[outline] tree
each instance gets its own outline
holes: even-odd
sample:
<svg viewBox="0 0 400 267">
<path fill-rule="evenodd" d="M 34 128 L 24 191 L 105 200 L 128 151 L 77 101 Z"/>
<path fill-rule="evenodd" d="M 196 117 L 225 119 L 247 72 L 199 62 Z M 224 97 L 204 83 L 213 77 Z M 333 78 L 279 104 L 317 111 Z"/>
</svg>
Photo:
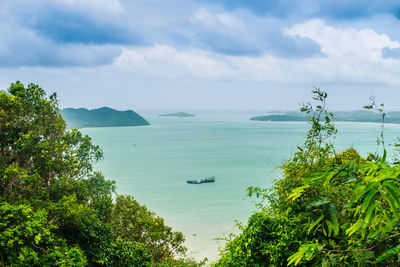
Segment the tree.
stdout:
<svg viewBox="0 0 400 267">
<path fill-rule="evenodd" d="M 102 150 L 91 142 L 91 138 L 82 134 L 76 129 L 66 131 L 66 124 L 59 112 L 57 97 L 53 94 L 47 97 L 44 90 L 37 85 L 31 83 L 26 87 L 20 82 L 12 83 L 7 93 L 0 90 L 0 265 L 43 266 L 106 266 L 151 266 L 168 262 L 172 266 L 199 266 L 199 264 L 174 258 L 176 254 L 183 254 L 185 250 L 183 246 L 184 238 L 181 232 L 173 232 L 171 228 L 164 225 L 163 220 L 128 196 L 116 196 L 116 203 L 112 202 L 116 191 L 115 183 L 105 179 L 101 173 L 93 171 L 93 164 L 102 159 Z M 121 225 L 118 220 L 125 223 Z"/>
<path fill-rule="evenodd" d="M 140 205 L 133 197 L 124 195 L 118 195 L 112 215 L 112 224 L 115 230 L 114 232 L 117 240 L 119 239 L 140 242 L 146 245 L 154 260 L 161 263 L 167 258 L 173 257 L 175 253 L 181 254 L 185 252 L 186 248 L 181 245 L 184 240 L 183 234 L 180 232 L 173 232 L 171 227 L 169 227 L 164 224 L 164 220 L 148 210 L 145 206 Z"/>
<path fill-rule="evenodd" d="M 87 262 L 85 255 L 79 247 L 73 246 L 68 246 L 66 240 L 61 237 L 56 235 L 54 230 L 58 227 L 51 224 L 48 220 L 46 212 L 42 210 L 35 212 L 30 206 L 22 204 L 20 205 L 12 205 L 4 201 L 0 206 L 0 258 L 2 265 L 12 264 L 16 266 L 41 266 L 45 265 L 76 266 L 85 266 Z"/>
</svg>

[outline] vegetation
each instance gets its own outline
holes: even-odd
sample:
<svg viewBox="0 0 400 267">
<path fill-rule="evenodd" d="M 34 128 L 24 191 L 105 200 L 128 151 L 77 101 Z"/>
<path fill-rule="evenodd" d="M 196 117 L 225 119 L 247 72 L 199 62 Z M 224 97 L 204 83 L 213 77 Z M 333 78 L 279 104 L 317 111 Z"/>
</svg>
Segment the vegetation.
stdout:
<svg viewBox="0 0 400 267">
<path fill-rule="evenodd" d="M 18 81 L 10 86 L 7 92 L 0 91 L 0 266 L 168 266 L 200 266 L 191 260 L 174 258 L 184 253 L 186 249 L 182 244 L 184 240 L 182 233 L 174 231 L 164 224 L 163 219 L 157 216 L 130 196 L 115 194 L 115 183 L 105 179 L 101 173 L 93 170 L 93 164 L 102 158 L 102 152 L 98 146 L 93 145 L 90 138 L 81 134 L 78 130 L 65 130 L 66 124 L 59 112 L 58 103 L 55 94 L 46 97 L 45 92 L 38 85 L 30 84 L 26 87 Z"/>
<path fill-rule="evenodd" d="M 161 114 L 158 116 L 167 117 L 194 117 L 197 115 L 183 112 L 178 112 L 176 113 Z"/>
<path fill-rule="evenodd" d="M 336 121 L 353 122 L 380 122 L 381 120 L 377 113 L 367 110 L 358 110 L 356 111 L 339 111 L 333 112 Z M 298 112 L 287 112 L 283 114 L 274 114 L 261 116 L 257 116 L 250 118 L 250 120 L 257 121 L 309 121 L 310 119 L 309 114 Z M 400 123 L 400 112 L 396 111 L 386 113 L 385 121 L 391 123 Z"/>
<path fill-rule="evenodd" d="M 137 126 L 150 125 L 145 119 L 135 112 L 131 110 L 124 111 L 120 111 L 106 107 L 102 107 L 102 108 L 90 110 L 83 108 L 76 109 L 68 108 L 61 110 L 61 114 L 66 121 L 68 129 L 69 128 L 100 127 L 132 126 Z"/>
<path fill-rule="evenodd" d="M 165 225 L 163 219 L 157 216 L 130 196 L 116 194 L 115 182 L 105 179 L 101 173 L 93 170 L 93 164 L 102 159 L 102 150 L 76 129 L 66 131 L 66 124 L 59 111 L 56 95 L 47 96 L 39 86 L 31 84 L 26 87 L 18 82 L 11 85 L 7 92 L 0 92 L 0 266 L 198 266 L 204 264 L 177 257 L 185 253 L 184 236 Z M 240 233 L 229 238 L 215 266 L 285 266 L 289 265 L 314 266 L 399 266 L 400 240 L 399 222 L 400 198 L 400 173 L 399 144 L 395 144 L 393 153 L 387 152 L 384 140 L 384 126 L 387 116 L 383 109 L 383 104 L 376 104 L 374 97 L 365 108 L 379 115 L 381 123 L 381 132 L 377 139 L 378 151 L 363 158 L 352 147 L 342 152 L 336 152 L 332 143 L 337 131 L 332 122 L 334 115 L 326 110 L 327 93 L 315 88 L 313 92 L 316 105 L 306 104 L 300 110 L 310 118 L 310 128 L 305 141 L 291 158 L 282 165 L 284 178 L 276 181 L 271 189 L 249 188 L 248 195 L 259 197 L 258 210 L 250 217 L 247 226 L 240 225 Z"/>
<path fill-rule="evenodd" d="M 326 106 L 327 94 L 319 89 L 313 91 L 316 105 L 304 104 L 300 111 L 309 115 L 311 128 L 304 143 L 291 158 L 282 165 L 284 179 L 276 180 L 271 189 L 249 187 L 248 194 L 259 197 L 258 210 L 249 218 L 247 226 L 240 225 L 240 234 L 231 235 L 222 251 L 216 266 L 285 266 L 289 265 L 310 266 L 399 266 L 400 240 L 399 221 L 400 199 L 400 162 L 397 156 L 400 145 L 395 144 L 395 151 L 388 156 L 384 141 L 383 128 L 386 115 L 383 110 L 383 104 L 377 105 L 374 98 L 366 108 L 375 111 L 381 117 L 382 131 L 378 139 L 379 151 L 363 159 L 352 147 L 338 154 L 334 149 L 332 141 L 337 131 L 332 122 L 333 114 L 327 111 Z"/>
</svg>

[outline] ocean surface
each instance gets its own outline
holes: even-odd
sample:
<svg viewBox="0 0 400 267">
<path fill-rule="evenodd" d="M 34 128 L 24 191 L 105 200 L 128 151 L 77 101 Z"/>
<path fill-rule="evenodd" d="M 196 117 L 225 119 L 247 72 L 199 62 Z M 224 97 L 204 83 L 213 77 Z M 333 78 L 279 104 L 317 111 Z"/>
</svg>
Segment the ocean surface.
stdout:
<svg viewBox="0 0 400 267">
<path fill-rule="evenodd" d="M 282 177 L 278 167 L 296 151 L 296 147 L 303 142 L 309 125 L 302 122 L 256 122 L 243 118 L 199 118 L 149 118 L 150 126 L 132 127 L 86 128 L 81 131 L 91 136 L 95 144 L 100 145 L 104 152 L 104 160 L 96 166 L 105 174 L 106 178 L 115 180 L 117 184 L 117 192 L 121 194 L 129 194 L 165 219 L 166 224 L 184 233 L 189 256 L 199 259 L 206 257 L 210 260 L 215 260 L 218 256 L 218 249 L 224 242 L 216 240 L 236 230 L 235 221 L 246 223 L 247 219 L 255 209 L 254 199 L 246 198 L 246 189 L 250 186 L 270 187 L 274 179 Z M 335 123 L 339 131 L 335 141 L 336 150 L 341 151 L 353 146 L 363 155 L 376 151 L 376 138 L 379 133 L 379 125 L 372 123 L 344 123 Z M 400 134 L 400 125 L 387 124 L 385 128 L 386 144 L 393 143 Z M 197 185 L 187 184 L 186 180 L 206 177 L 215 176 L 217 182 Z"/>
</svg>

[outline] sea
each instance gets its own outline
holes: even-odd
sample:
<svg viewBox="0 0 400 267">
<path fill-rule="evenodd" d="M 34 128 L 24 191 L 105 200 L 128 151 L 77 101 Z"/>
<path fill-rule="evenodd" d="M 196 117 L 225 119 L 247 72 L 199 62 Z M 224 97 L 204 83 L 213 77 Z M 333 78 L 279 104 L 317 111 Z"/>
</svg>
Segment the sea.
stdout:
<svg viewBox="0 0 400 267">
<path fill-rule="evenodd" d="M 115 180 L 118 194 L 129 194 L 149 209 L 165 219 L 165 223 L 177 231 L 182 231 L 186 238 L 185 245 L 188 249 L 187 255 L 198 260 L 208 258 L 209 262 L 217 259 L 226 237 L 238 231 L 237 223 L 246 224 L 248 218 L 256 209 L 257 199 L 246 197 L 248 187 L 255 186 L 266 188 L 270 187 L 274 180 L 283 177 L 279 167 L 295 153 L 297 146 L 302 144 L 310 125 L 304 122 L 264 122 L 250 121 L 248 117 L 238 116 L 210 116 L 186 118 L 177 118 L 151 116 L 147 118 L 151 126 L 88 128 L 80 130 L 91 137 L 94 143 L 100 146 L 104 153 L 104 159 L 95 167 L 103 172 L 107 179 Z M 357 149 L 363 156 L 377 151 L 376 139 L 380 133 L 379 123 L 366 123 L 341 122 L 335 124 L 339 132 L 334 140 L 336 151 L 342 151 L 350 147 Z M 394 143 L 400 135 L 400 125 L 386 123 L 384 135 L 388 151 L 392 151 Z M 215 176 L 216 182 L 203 184 L 188 184 L 187 180 L 203 178 Z"/>
</svg>

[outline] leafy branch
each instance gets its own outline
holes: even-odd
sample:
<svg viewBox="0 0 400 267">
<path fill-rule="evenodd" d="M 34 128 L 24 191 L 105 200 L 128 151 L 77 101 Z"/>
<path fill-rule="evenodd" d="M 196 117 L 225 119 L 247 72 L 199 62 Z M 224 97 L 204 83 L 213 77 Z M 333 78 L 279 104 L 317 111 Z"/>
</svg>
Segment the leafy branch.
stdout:
<svg viewBox="0 0 400 267">
<path fill-rule="evenodd" d="M 323 144 L 330 138 L 334 137 L 337 131 L 333 123 L 334 115 L 327 110 L 327 105 L 326 101 L 328 94 L 324 91 L 319 88 L 314 87 L 312 91 L 313 95 L 312 99 L 317 102 L 315 106 L 310 103 L 305 104 L 303 103 L 300 109 L 300 111 L 306 114 L 311 115 L 309 122 L 311 124 L 311 128 L 308 132 L 304 145 L 304 149 L 300 147 L 300 152 L 305 154 L 306 161 L 310 160 L 316 160 L 321 157 L 325 154 L 333 151 L 333 147 L 331 143 L 326 143 L 325 149 L 321 149 Z"/>
<path fill-rule="evenodd" d="M 372 96 L 368 99 L 370 100 L 370 104 L 363 107 L 364 109 L 371 110 L 375 110 L 379 116 L 381 121 L 380 129 L 381 127 L 380 135 L 377 139 L 377 144 L 382 146 L 383 156 L 384 159 L 386 156 L 386 152 L 384 136 L 384 129 L 386 113 L 384 111 L 384 103 L 379 103 L 381 104 L 376 103 L 376 97 L 374 96 Z"/>
</svg>

